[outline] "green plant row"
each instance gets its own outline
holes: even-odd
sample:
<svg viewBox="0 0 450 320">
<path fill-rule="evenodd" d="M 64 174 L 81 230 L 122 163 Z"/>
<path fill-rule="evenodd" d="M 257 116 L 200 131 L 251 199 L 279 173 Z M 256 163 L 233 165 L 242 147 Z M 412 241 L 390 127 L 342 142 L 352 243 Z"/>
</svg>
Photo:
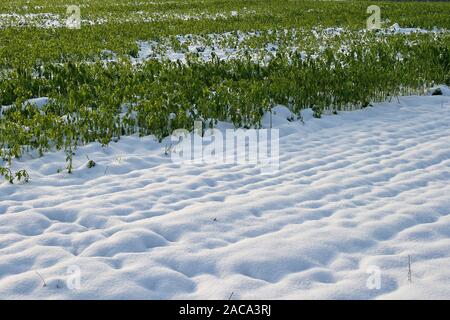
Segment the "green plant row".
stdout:
<svg viewBox="0 0 450 320">
<path fill-rule="evenodd" d="M 13 174 L 7 170 L 13 159 L 21 157 L 26 152 L 35 151 L 41 155 L 50 150 L 66 150 L 68 171 L 72 171 L 72 158 L 77 146 L 96 141 L 106 145 L 124 135 L 153 135 L 161 140 L 175 129 L 183 128 L 193 130 L 194 121 L 203 121 L 205 126 L 213 127 L 218 121 L 230 121 L 237 127 L 249 128 L 261 126 L 262 115 L 278 104 L 283 104 L 299 116 L 304 108 L 312 108 L 316 117 L 320 117 L 325 110 L 334 112 L 355 108 L 363 108 L 375 101 L 383 101 L 389 97 L 406 94 L 422 94 L 426 88 L 436 83 L 450 83 L 450 52 L 448 34 L 441 35 L 408 37 L 400 35 L 381 40 L 376 37 L 369 41 L 348 43 L 345 51 L 326 48 L 317 56 L 311 55 L 303 56 L 301 52 L 280 49 L 270 61 L 257 61 L 249 54 L 240 59 L 224 61 L 214 58 L 210 61 L 203 61 L 195 55 L 187 55 L 186 63 L 152 60 L 135 65 L 126 59 L 114 62 L 74 63 L 39 65 L 32 68 L 16 68 L 7 74 L 0 83 L 1 105 L 12 104 L 7 108 L 3 108 L 0 120 L 0 155 L 4 164 L 2 174 L 10 178 Z M 41 108 L 27 102 L 28 98 L 49 97 L 49 103 Z"/>
<path fill-rule="evenodd" d="M 74 3 L 80 6 L 83 22 L 81 30 L 73 30 L 62 27 L 58 28 L 49 28 L 35 27 L 26 24 L 20 27 L 0 27 L 0 66 L 6 69 L 22 66 L 31 66 L 38 60 L 45 62 L 79 62 L 98 59 L 104 50 L 110 50 L 120 55 L 137 55 L 137 40 L 155 40 L 172 35 L 191 33 L 195 34 L 218 33 L 229 31 L 273 30 L 299 28 L 310 29 L 314 27 L 341 27 L 357 30 L 366 28 L 367 6 L 376 4 L 380 6 L 383 27 L 388 27 L 394 23 L 398 23 L 403 27 L 441 28 L 450 29 L 450 2 L 431 3 L 379 1 L 319 1 L 305 0 L 291 1 L 269 0 L 252 0 L 243 2 L 239 0 L 196 0 L 174 1 L 98 0 L 79 0 Z M 62 26 L 66 17 L 67 0 L 2 0 L 0 4 L 0 14 L 13 13 L 20 15 L 49 13 L 58 15 Z M 222 13 L 226 15 L 222 18 L 207 18 Z M 203 19 L 190 18 L 204 15 Z M 165 19 L 148 19 L 161 16 Z M 0 26 L 3 19 L 0 15 Z M 237 15 L 229 14 L 237 11 Z"/>
</svg>

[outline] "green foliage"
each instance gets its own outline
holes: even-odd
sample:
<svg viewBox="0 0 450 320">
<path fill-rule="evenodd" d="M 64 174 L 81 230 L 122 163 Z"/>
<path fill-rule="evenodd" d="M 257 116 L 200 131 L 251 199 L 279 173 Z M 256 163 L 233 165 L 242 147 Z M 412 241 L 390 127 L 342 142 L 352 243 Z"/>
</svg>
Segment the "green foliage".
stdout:
<svg viewBox="0 0 450 320">
<path fill-rule="evenodd" d="M 28 67 L 32 66 L 39 60 L 43 62 L 94 61 L 102 57 L 103 50 L 110 50 L 122 56 L 129 55 L 136 56 L 136 41 L 158 39 L 162 37 L 187 33 L 200 34 L 239 30 L 243 32 L 257 30 L 310 29 L 316 27 L 343 27 L 353 30 L 365 28 L 367 16 L 366 10 L 369 5 L 377 4 L 382 8 L 382 20 L 387 21 L 383 27 L 388 27 L 395 22 L 405 27 L 442 28 L 450 28 L 450 2 L 404 2 L 382 1 L 325 1 L 307 0 L 291 1 L 269 0 L 254 0 L 250 1 L 232 0 L 223 1 L 215 0 L 143 1 L 121 0 L 77 0 L 76 4 L 80 6 L 82 18 L 85 22 L 80 30 L 73 30 L 65 28 L 41 28 L 30 22 L 24 26 L 1 28 L 2 22 L 0 20 L 0 66 L 15 68 L 19 66 Z M 15 13 L 20 15 L 49 13 L 58 15 L 60 24 L 64 25 L 68 2 L 64 0 L 1 0 L 0 5 L 0 13 Z M 233 17 L 232 12 L 238 13 Z"/>
<path fill-rule="evenodd" d="M 26 170 L 21 170 L 17 172 L 16 171 L 15 176 L 19 182 L 23 180 L 26 182 L 30 181 L 29 180 L 29 175 Z"/>
<path fill-rule="evenodd" d="M 89 160 L 87 164 L 87 168 L 90 169 L 96 166 L 96 164 L 93 160 Z"/>
<path fill-rule="evenodd" d="M 4 177 L 6 180 L 12 184 L 13 184 L 14 176 L 9 168 L 4 167 L 0 167 L 0 175 Z"/>
<path fill-rule="evenodd" d="M 9 168 L 5 167 L 0 167 L 0 176 L 3 176 L 5 180 L 12 184 L 13 184 L 15 179 L 20 182 L 20 181 L 29 182 L 29 175 L 27 171 L 23 169 L 18 171 L 13 174 L 13 173 Z"/>
<path fill-rule="evenodd" d="M 65 150 L 68 173 L 73 171 L 73 157 L 77 146 L 96 141 L 105 146 L 125 135 L 154 135 L 160 141 L 175 129 L 193 129 L 194 121 L 202 121 L 205 126 L 213 127 L 218 121 L 230 121 L 237 127 L 260 127 L 263 113 L 282 103 L 301 118 L 302 109 L 311 108 L 317 118 L 324 113 L 367 107 L 371 102 L 382 101 L 389 97 L 406 94 L 422 94 L 427 86 L 450 81 L 450 32 L 404 35 L 386 35 L 381 33 L 356 31 L 365 27 L 367 1 L 336 2 L 332 1 L 247 1 L 244 9 L 240 1 L 196 1 L 144 2 L 105 0 L 80 0 L 83 19 L 91 21 L 107 19 L 105 23 L 85 25 L 78 31 L 62 28 L 52 29 L 33 26 L 0 28 L 0 104 L 2 108 L 0 118 L 0 157 L 9 167 L 13 159 L 34 151 L 41 155 L 50 150 Z M 450 24 L 450 4 L 380 2 L 383 18 L 404 26 L 437 27 L 449 28 Z M 55 13 L 64 18 L 66 3 L 61 0 L 7 0 L 0 3 L 0 12 L 35 13 Z M 237 51 L 237 59 L 221 60 L 216 56 L 206 62 L 199 57 L 206 47 L 231 48 Z M 140 54 L 137 41 L 156 40 L 152 53 L 162 59 L 153 58 L 138 64 L 131 63 Z M 28 181 L 28 174 L 22 170 L 14 174 L 6 167 L 0 167 L 0 174 L 12 183 L 15 179 Z M 167 50 L 187 54 L 185 63 L 169 61 L 163 57 Z M 42 108 L 26 103 L 29 98 L 48 97 L 50 102 Z M 324 27 L 346 27 L 343 32 L 329 33 Z M 184 43 L 174 35 L 186 34 L 187 29 L 191 34 Z M 278 46 L 276 53 L 267 49 L 268 43 Z M 211 37 L 210 33 L 223 34 L 230 31 L 226 36 Z M 188 53 L 190 47 L 198 47 L 197 52 Z M 114 57 L 113 61 L 101 60 Z M 253 31 L 252 37 L 245 31 Z M 237 15 L 229 14 L 236 9 Z"/>
</svg>

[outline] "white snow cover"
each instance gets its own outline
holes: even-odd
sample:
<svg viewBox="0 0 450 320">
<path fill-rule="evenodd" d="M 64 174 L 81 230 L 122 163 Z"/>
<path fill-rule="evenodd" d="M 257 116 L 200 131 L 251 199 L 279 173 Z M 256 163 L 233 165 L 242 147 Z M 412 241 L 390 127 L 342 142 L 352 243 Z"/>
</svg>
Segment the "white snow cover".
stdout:
<svg viewBox="0 0 450 320">
<path fill-rule="evenodd" d="M 238 59 L 250 53 L 253 59 L 258 60 L 262 55 L 267 62 L 275 57 L 279 49 L 279 45 L 275 43 L 267 43 L 264 50 L 258 50 L 254 48 L 246 46 L 242 46 L 243 41 L 260 36 L 262 31 L 244 32 L 237 30 L 235 32 L 215 33 L 210 33 L 204 36 L 200 36 L 193 34 L 176 35 L 176 37 L 181 45 L 187 45 L 186 52 L 175 49 L 164 38 L 162 43 L 155 40 L 149 41 L 138 41 L 139 52 L 136 58 L 131 57 L 131 61 L 135 64 L 143 62 L 150 59 L 163 60 L 167 59 L 173 62 L 179 61 L 186 64 L 187 53 L 196 53 L 204 61 L 211 61 L 214 54 L 220 60 L 226 60 Z M 402 28 L 396 23 L 389 28 L 376 31 L 381 35 L 386 36 L 398 34 L 430 33 L 437 34 L 450 32 L 450 30 L 434 28 L 430 30 L 418 28 Z M 352 32 L 348 29 L 332 27 L 334 28 L 316 29 L 311 30 L 319 42 L 323 41 L 323 36 L 331 37 L 340 35 L 344 32 Z M 294 29 L 273 30 L 269 31 L 278 34 L 286 34 L 290 32 L 295 35 L 299 29 Z M 223 46 L 220 40 L 230 39 L 236 38 L 235 47 Z M 296 46 L 288 46 L 289 50 L 294 52 L 300 49 Z M 372 32 L 366 29 L 357 31 L 361 34 Z M 341 45 L 341 51 L 348 51 L 347 45 Z M 302 60 L 307 56 L 305 51 L 301 51 Z M 157 48 L 163 43 L 165 43 L 165 49 Z M 319 51 L 326 49 L 326 46 L 320 46 Z M 212 42 L 212 44 L 206 44 L 206 39 Z M 117 60 L 114 58 L 108 61 Z"/>
<path fill-rule="evenodd" d="M 450 298 L 450 96 L 412 96 L 366 109 L 313 119 L 309 110 L 304 113 L 305 123 L 287 121 L 288 110 L 279 107 L 273 118 L 273 125 L 280 130 L 280 172 L 263 175 L 252 165 L 174 165 L 164 153 L 166 145 L 156 143 L 153 138 L 126 137 L 106 148 L 94 143 L 79 149 L 73 161 L 76 169 L 72 175 L 56 172 L 66 164 L 64 152 L 50 153 L 41 158 L 17 160 L 13 169 L 26 168 L 31 176 L 30 183 L 20 185 L 0 184 L 0 298 L 163 299 L 167 298 L 226 299 L 233 293 L 233 299 L 253 298 L 360 299 Z M 81 269 L 81 288 L 67 289 L 68 269 L 73 264 Z M 366 282 L 374 265 L 381 270 L 381 289 L 368 289 Z M 408 281 L 408 256 L 411 256 L 411 282 Z M 87 169 L 88 158 L 97 162 L 95 168 Z"/>
</svg>

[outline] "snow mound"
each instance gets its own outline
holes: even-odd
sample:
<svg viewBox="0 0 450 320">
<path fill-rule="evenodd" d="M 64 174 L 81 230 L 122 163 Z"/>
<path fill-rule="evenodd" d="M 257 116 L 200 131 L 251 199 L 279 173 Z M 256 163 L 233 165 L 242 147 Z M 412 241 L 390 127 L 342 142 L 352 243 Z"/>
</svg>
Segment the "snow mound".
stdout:
<svg viewBox="0 0 450 320">
<path fill-rule="evenodd" d="M 316 299 L 450 298 L 450 122 L 450 100 L 447 96 L 401 97 L 399 102 L 377 104 L 372 108 L 314 119 L 305 111 L 304 124 L 298 120 L 286 120 L 291 116 L 287 109 L 278 106 L 272 116 L 272 126 L 280 130 L 280 170 L 272 174 L 262 174 L 252 165 L 205 164 L 180 166 L 172 163 L 165 153 L 165 146 L 151 138 L 125 137 L 106 148 L 94 143 L 79 149 L 74 159 L 74 174 L 68 175 L 64 169 L 65 156 L 63 152 L 50 153 L 41 158 L 15 161 L 14 167 L 28 169 L 32 181 L 22 185 L 0 184 L 0 298 L 134 299 L 227 298 L 233 292 L 233 298 L 297 298 Z M 79 287 L 71 288 L 67 282 L 72 275 L 71 270 L 79 271 Z M 379 287 L 367 286 L 369 277 L 379 274 Z M 411 260 L 412 282 L 408 281 L 408 256 Z M 86 157 L 96 162 L 96 167 L 86 167 Z M 264 124 L 270 119 L 265 115 Z"/>
</svg>

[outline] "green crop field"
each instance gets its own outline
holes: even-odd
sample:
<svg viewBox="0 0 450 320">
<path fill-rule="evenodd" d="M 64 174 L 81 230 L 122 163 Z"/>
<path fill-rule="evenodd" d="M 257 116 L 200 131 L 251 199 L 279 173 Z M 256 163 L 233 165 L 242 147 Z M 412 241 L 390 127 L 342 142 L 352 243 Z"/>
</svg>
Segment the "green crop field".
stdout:
<svg viewBox="0 0 450 320">
<path fill-rule="evenodd" d="M 406 94 L 422 94 L 434 84 L 450 84 L 450 2 L 336 1 L 291 1 L 259 0 L 247 1 L 187 0 L 183 1 L 143 0 L 76 0 L 81 20 L 81 28 L 67 28 L 66 21 L 73 13 L 67 11 L 68 2 L 61 0 L 3 0 L 0 4 L 0 173 L 9 181 L 28 179 L 25 171 L 10 172 L 12 160 L 31 152 L 41 155 L 50 150 L 64 149 L 67 154 L 67 170 L 71 172 L 71 159 L 78 146 L 95 141 L 106 145 L 126 134 L 153 135 L 160 140 L 179 128 L 193 129 L 194 121 L 202 121 L 205 127 L 212 127 L 219 121 L 227 121 L 244 128 L 260 127 L 263 114 L 278 104 L 285 105 L 301 119 L 300 111 L 311 107 L 316 118 L 327 112 L 364 108 L 375 102 Z M 381 11 L 381 29 L 366 30 L 369 5 L 378 5 Z M 39 108 L 29 100 L 44 97 L 48 100 Z M 401 32 L 398 26 L 413 29 L 417 31 Z"/>
</svg>

